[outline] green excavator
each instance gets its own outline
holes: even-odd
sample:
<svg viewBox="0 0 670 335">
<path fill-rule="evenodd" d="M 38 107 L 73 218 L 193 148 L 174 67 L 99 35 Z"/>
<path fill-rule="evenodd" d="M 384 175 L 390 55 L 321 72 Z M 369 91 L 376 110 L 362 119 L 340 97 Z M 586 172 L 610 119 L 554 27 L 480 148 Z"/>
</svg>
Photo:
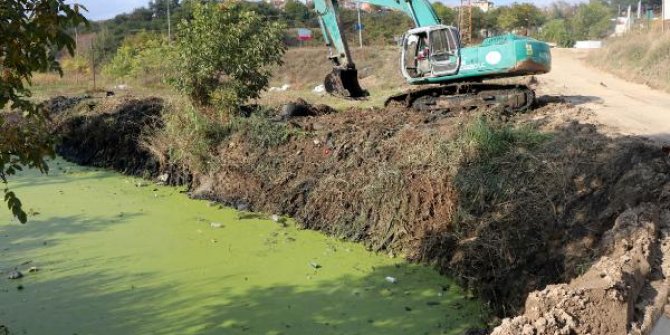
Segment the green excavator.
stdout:
<svg viewBox="0 0 670 335">
<path fill-rule="evenodd" d="M 421 110 L 434 111 L 449 111 L 459 109 L 470 109 L 485 106 L 501 106 L 510 111 L 526 110 L 533 104 L 535 97 L 533 90 L 526 86 L 484 83 L 483 80 L 541 74 L 549 72 L 551 68 L 551 57 L 549 44 L 527 37 L 510 34 L 487 38 L 479 45 L 468 47 L 461 46 L 460 32 L 456 27 L 443 25 L 428 0 L 360 0 L 362 2 L 404 12 L 412 18 L 416 27 L 410 30 L 403 36 L 400 63 L 402 75 L 410 85 L 422 85 L 422 87 L 389 97 L 386 104 L 398 103 Z M 339 17 L 337 0 L 314 0 L 315 8 L 326 44 L 330 51 L 329 59 L 334 63 L 333 71 L 327 75 L 324 84 L 326 91 L 332 95 L 355 99 L 366 97 L 369 93 L 361 87 L 358 80 L 358 73 L 350 52 Z"/>
</svg>

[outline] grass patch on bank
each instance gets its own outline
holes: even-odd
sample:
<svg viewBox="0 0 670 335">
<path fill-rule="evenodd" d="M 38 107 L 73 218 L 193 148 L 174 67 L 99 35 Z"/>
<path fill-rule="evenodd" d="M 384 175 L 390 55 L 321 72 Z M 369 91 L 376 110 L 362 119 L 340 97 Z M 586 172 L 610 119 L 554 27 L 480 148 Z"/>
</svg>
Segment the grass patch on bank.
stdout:
<svg viewBox="0 0 670 335">
<path fill-rule="evenodd" d="M 273 114 L 271 109 L 259 106 L 254 108 L 249 115 L 225 115 L 224 117 L 210 118 L 184 99 L 174 99 L 167 103 L 163 116 L 164 122 L 164 127 L 144 140 L 144 145 L 165 163 L 181 165 L 186 167 L 190 171 L 204 173 L 213 170 L 219 147 L 230 140 L 232 136 L 236 135 L 258 148 L 268 149 L 284 144 L 289 141 L 292 136 L 298 136 L 303 133 L 284 122 L 275 122 L 272 118 Z"/>
<path fill-rule="evenodd" d="M 655 32 L 634 32 L 621 37 L 613 38 L 606 40 L 605 47 L 590 54 L 587 60 L 591 65 L 615 74 L 625 79 L 648 85 L 654 88 L 670 92 L 670 34 Z"/>
</svg>

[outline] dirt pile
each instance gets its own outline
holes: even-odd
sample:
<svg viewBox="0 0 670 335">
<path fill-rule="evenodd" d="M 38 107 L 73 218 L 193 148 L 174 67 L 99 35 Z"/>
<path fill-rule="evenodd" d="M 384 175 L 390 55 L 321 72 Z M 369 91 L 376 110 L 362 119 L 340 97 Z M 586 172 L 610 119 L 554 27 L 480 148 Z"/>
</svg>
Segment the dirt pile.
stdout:
<svg viewBox="0 0 670 335">
<path fill-rule="evenodd" d="M 139 100 L 135 99 L 107 100 L 94 102 L 89 100 L 83 110 L 78 107 L 82 99 L 58 97 L 46 103 L 52 119 L 52 132 L 59 135 L 60 140 L 56 148 L 56 152 L 63 157 L 78 164 L 95 166 L 115 169 L 124 173 L 148 177 L 157 175 L 159 167 L 149 152 L 139 145 L 141 138 L 149 133 L 154 129 L 162 127 L 161 113 L 163 105 L 162 100 L 157 98 Z"/>
<path fill-rule="evenodd" d="M 550 285 L 543 290 L 531 293 L 526 302 L 525 313 L 512 319 L 506 319 L 491 335 L 576 334 L 648 334 L 668 298 L 668 281 L 666 277 L 670 272 L 670 242 L 667 234 L 670 227 L 670 211 L 662 211 L 657 205 L 643 204 L 635 208 L 627 210 L 618 217 L 614 226 L 604 237 L 600 246 L 601 250 L 610 250 L 607 255 L 602 257 L 585 273 L 568 284 Z"/>
<path fill-rule="evenodd" d="M 437 265 L 443 271 L 457 277 L 490 304 L 497 315 L 510 316 L 522 309 L 529 293 L 552 284 L 569 282 L 587 272 L 592 265 L 619 248 L 603 239 L 621 214 L 644 203 L 659 206 L 670 201 L 670 161 L 664 151 L 638 138 L 606 136 L 593 124 L 581 122 L 589 117 L 587 111 L 558 102 L 550 102 L 526 115 L 502 116 L 494 112 L 453 115 L 434 115 L 393 107 L 383 109 L 311 112 L 302 117 L 275 114 L 265 118 L 252 115 L 235 119 L 225 126 L 205 127 L 209 141 L 199 144 L 198 155 L 206 164 L 188 166 L 192 174 L 191 196 L 218 201 L 244 209 L 292 216 L 305 228 L 320 230 L 347 239 L 363 242 L 371 249 Z M 109 167 L 133 173 L 145 168 L 151 175 L 166 174 L 171 179 L 179 179 L 173 154 L 183 140 L 149 134 L 160 133 L 162 124 L 151 118 L 161 115 L 148 101 L 143 108 L 111 108 L 88 115 L 59 119 L 57 130 L 64 138 L 60 150 L 81 163 Z M 534 301 L 559 303 L 561 294 L 537 294 Z M 556 325 L 568 319 L 557 310 Z M 189 128 L 182 117 L 175 127 Z M 562 290 L 571 294 L 578 289 L 567 286 Z M 565 313 L 573 313 L 566 301 Z"/>
</svg>

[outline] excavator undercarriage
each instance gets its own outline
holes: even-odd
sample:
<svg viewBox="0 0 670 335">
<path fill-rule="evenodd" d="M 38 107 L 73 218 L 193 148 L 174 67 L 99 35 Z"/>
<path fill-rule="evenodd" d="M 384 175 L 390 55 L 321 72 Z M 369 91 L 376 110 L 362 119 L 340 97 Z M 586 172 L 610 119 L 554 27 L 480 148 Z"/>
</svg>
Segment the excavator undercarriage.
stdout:
<svg viewBox="0 0 670 335">
<path fill-rule="evenodd" d="M 485 107 L 499 107 L 510 113 L 523 112 L 531 108 L 535 100 L 534 91 L 525 85 L 508 85 L 477 83 L 459 83 L 418 89 L 389 97 L 386 101 L 386 106 L 393 104 L 422 111 L 443 113 L 447 112 L 464 111 Z"/>
</svg>

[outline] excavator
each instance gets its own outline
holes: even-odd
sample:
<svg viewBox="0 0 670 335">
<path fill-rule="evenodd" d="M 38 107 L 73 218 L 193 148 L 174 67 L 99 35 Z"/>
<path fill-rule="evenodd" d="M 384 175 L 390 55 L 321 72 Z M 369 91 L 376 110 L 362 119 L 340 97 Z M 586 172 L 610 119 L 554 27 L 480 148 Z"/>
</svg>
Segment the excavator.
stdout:
<svg viewBox="0 0 670 335">
<path fill-rule="evenodd" d="M 360 0 L 360 2 L 404 12 L 413 19 L 415 27 L 403 35 L 400 61 L 401 73 L 409 84 L 421 87 L 389 97 L 385 104 L 395 103 L 420 110 L 447 112 L 454 110 L 466 110 L 481 107 L 500 106 L 511 112 L 528 110 L 535 101 L 534 91 L 525 85 L 483 83 L 484 80 L 542 74 L 550 72 L 551 66 L 551 56 L 549 44 L 527 37 L 510 34 L 487 38 L 478 46 L 462 47 L 459 28 L 442 24 L 428 0 Z M 326 76 L 324 83 L 326 91 L 332 95 L 352 99 L 362 99 L 370 94 L 359 85 L 357 70 L 344 34 L 338 13 L 339 8 L 337 0 L 314 0 L 315 9 L 326 44 L 330 50 L 328 58 L 333 62 L 333 71 Z"/>
</svg>

